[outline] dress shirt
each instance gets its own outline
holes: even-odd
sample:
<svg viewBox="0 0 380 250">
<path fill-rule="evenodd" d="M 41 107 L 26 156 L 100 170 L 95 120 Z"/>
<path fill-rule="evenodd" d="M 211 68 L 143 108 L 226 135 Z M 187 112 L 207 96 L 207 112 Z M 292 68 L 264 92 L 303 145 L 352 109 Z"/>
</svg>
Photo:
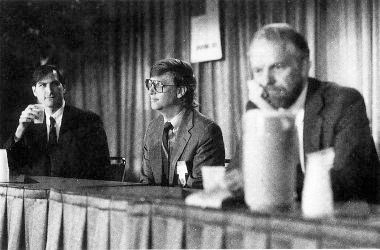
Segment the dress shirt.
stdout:
<svg viewBox="0 0 380 250">
<path fill-rule="evenodd" d="M 47 135 L 49 135 L 50 131 L 50 117 L 52 117 L 54 118 L 56 122 L 55 126 L 57 135 L 57 142 L 59 138 L 59 134 L 61 126 L 63 114 L 64 109 L 65 105 L 65 101 L 63 99 L 63 103 L 61 107 L 55 112 L 53 114 L 46 112 L 46 108 L 45 111 L 46 121 L 47 131 Z"/>
<path fill-rule="evenodd" d="M 180 112 L 171 119 L 169 120 L 165 120 L 164 118 L 164 125 L 166 122 L 170 122 L 172 124 L 173 128 L 173 129 L 169 131 L 168 138 L 168 147 L 171 152 L 171 145 L 175 142 L 176 136 L 184 114 L 186 110 L 187 109 L 182 109 Z"/>
<path fill-rule="evenodd" d="M 304 117 L 304 112 L 306 99 L 306 95 L 308 86 L 308 84 L 306 84 L 296 102 L 288 108 L 288 110 L 296 114 L 295 124 L 297 129 L 298 140 L 299 150 L 299 155 L 301 167 L 303 172 L 305 173 L 305 158 L 304 154 L 303 137 Z"/>
</svg>

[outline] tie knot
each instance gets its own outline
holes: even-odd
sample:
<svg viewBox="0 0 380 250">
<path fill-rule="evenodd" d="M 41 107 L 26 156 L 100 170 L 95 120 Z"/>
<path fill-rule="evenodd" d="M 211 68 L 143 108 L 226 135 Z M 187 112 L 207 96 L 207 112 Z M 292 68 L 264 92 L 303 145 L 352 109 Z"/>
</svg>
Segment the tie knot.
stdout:
<svg viewBox="0 0 380 250">
<path fill-rule="evenodd" d="M 169 122 L 166 122 L 164 125 L 164 131 L 167 132 L 172 129 L 173 129 L 173 125 Z"/>
<path fill-rule="evenodd" d="M 50 126 L 52 126 L 50 127 L 55 126 L 56 121 L 55 120 L 53 117 L 50 117 Z"/>
</svg>

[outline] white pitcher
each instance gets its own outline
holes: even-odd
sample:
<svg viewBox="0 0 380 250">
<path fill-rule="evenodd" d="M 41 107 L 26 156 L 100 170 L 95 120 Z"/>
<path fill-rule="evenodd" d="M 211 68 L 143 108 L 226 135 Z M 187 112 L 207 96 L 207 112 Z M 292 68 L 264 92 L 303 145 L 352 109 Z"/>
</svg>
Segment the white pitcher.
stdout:
<svg viewBox="0 0 380 250">
<path fill-rule="evenodd" d="M 334 213 L 334 206 L 330 175 L 330 170 L 333 166 L 335 155 L 333 148 L 330 148 L 311 153 L 306 156 L 306 171 L 302 194 L 302 200 L 301 204 L 303 216 L 306 217 L 311 218 L 332 217 Z"/>
</svg>

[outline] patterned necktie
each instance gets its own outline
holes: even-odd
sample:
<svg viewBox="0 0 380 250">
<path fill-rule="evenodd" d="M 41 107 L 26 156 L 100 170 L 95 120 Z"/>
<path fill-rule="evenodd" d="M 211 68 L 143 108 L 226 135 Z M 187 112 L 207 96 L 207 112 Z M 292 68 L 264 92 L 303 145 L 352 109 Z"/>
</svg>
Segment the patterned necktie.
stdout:
<svg viewBox="0 0 380 250">
<path fill-rule="evenodd" d="M 55 119 L 52 117 L 50 117 L 50 130 L 49 134 L 48 145 L 49 151 L 57 144 L 57 140 L 56 127 L 55 128 L 56 123 Z"/>
<path fill-rule="evenodd" d="M 48 176 L 52 176 L 54 175 L 53 172 L 54 172 L 52 164 L 52 154 L 53 150 L 57 143 L 56 127 L 55 126 L 56 122 L 54 118 L 52 117 L 50 117 L 50 128 L 48 137 L 47 148 L 45 164 L 46 173 Z"/>
<path fill-rule="evenodd" d="M 170 152 L 168 143 L 169 131 L 173 129 L 173 127 L 171 123 L 170 122 L 166 122 L 164 125 L 164 128 L 162 136 L 162 159 L 163 173 L 162 184 L 166 186 L 169 185 L 169 176 L 170 170 L 169 172 L 170 166 Z"/>
</svg>

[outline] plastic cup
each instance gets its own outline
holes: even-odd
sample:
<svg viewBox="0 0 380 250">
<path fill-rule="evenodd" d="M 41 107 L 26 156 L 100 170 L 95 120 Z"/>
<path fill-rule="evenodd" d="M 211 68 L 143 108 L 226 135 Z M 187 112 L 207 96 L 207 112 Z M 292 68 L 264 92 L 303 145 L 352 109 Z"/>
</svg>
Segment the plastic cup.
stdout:
<svg viewBox="0 0 380 250">
<path fill-rule="evenodd" d="M 217 189 L 222 189 L 226 188 L 225 181 L 224 182 L 225 171 L 225 167 L 223 166 L 203 166 L 201 169 L 202 173 L 203 185 L 203 189 L 207 191 L 209 191 Z"/>
<path fill-rule="evenodd" d="M 38 111 L 37 112 L 37 118 L 33 120 L 35 124 L 39 124 L 43 123 L 44 117 L 44 105 L 42 104 L 35 104 L 34 106 L 34 110 Z"/>
</svg>

